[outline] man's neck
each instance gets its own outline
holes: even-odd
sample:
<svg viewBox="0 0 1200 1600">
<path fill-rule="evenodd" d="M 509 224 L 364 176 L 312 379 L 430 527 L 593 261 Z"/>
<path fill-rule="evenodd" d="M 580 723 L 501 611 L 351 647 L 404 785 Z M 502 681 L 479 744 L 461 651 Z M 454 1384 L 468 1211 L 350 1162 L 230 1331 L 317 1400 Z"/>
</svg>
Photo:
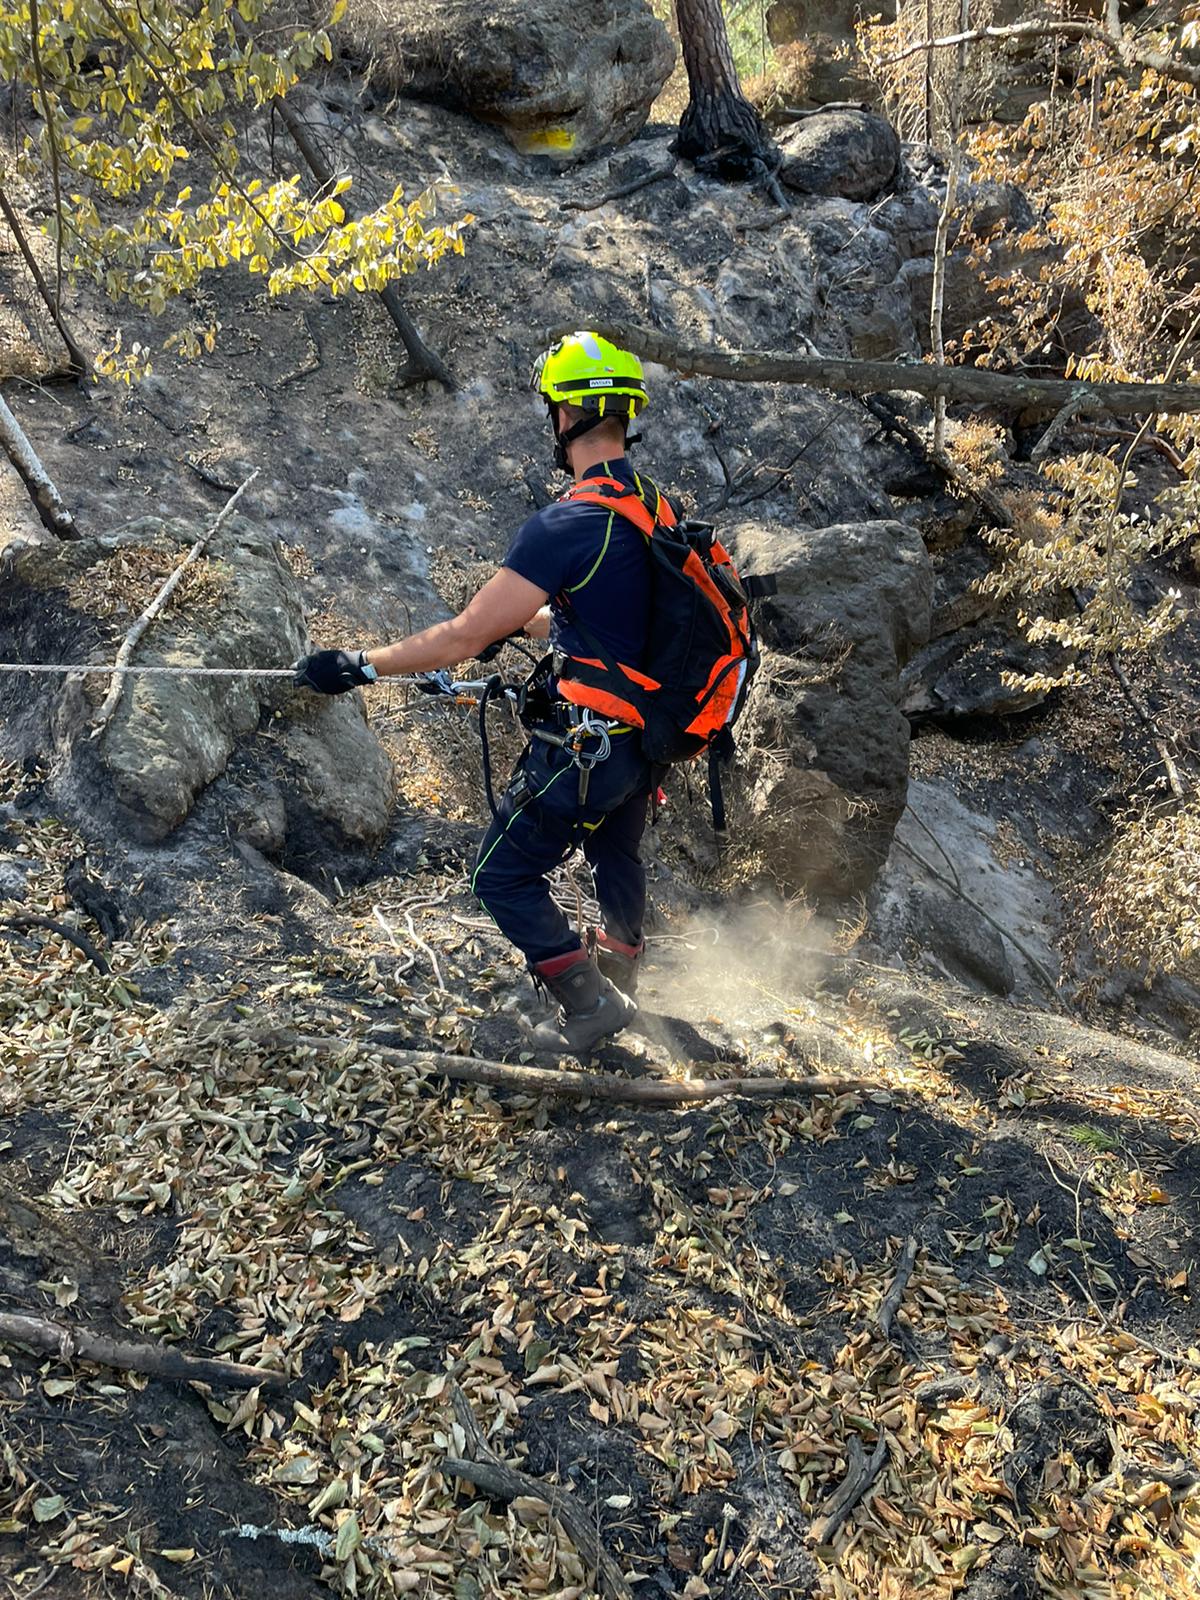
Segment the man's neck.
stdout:
<svg viewBox="0 0 1200 1600">
<path fill-rule="evenodd" d="M 597 467 L 610 466 L 625 460 L 625 453 L 622 447 L 614 445 L 606 447 L 601 444 L 594 444 L 589 448 L 580 448 L 586 444 L 586 440 L 581 440 L 572 448 L 571 466 L 576 484 Z"/>
</svg>

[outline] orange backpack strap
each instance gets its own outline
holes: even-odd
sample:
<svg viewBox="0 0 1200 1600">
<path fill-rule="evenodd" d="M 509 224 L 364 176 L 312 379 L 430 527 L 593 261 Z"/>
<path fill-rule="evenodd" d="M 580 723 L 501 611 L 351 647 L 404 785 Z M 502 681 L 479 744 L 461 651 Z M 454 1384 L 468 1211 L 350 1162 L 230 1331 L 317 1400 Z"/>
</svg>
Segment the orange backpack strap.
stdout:
<svg viewBox="0 0 1200 1600">
<path fill-rule="evenodd" d="M 656 526 L 673 527 L 677 521 L 673 509 L 651 481 L 637 478 L 637 490 L 620 481 L 610 477 L 587 478 L 567 492 L 562 498 L 565 503 L 579 502 L 597 505 L 621 515 L 634 524 L 645 537 L 650 538 Z M 646 497 L 653 494 L 652 502 Z"/>
</svg>

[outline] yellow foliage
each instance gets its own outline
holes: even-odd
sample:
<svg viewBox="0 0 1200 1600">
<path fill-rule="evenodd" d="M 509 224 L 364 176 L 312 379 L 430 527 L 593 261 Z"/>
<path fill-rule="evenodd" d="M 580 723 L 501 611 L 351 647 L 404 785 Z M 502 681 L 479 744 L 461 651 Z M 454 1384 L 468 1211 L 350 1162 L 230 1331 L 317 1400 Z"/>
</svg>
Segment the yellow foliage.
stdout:
<svg viewBox="0 0 1200 1600">
<path fill-rule="evenodd" d="M 399 187 L 385 204 L 351 223 L 338 198 L 352 186 L 346 175 L 317 197 L 304 195 L 298 175 L 272 181 L 249 168 L 233 114 L 237 108 L 258 108 L 285 94 L 314 63 L 332 57 L 325 31 L 266 23 L 270 0 L 237 0 L 237 5 L 182 8 L 176 0 L 139 0 L 139 5 L 113 5 L 110 0 L 65 0 L 57 7 L 38 6 L 38 57 L 28 48 L 32 25 L 29 0 L 0 9 L 0 76 L 23 85 L 42 114 L 37 133 L 27 136 L 18 158 L 22 174 L 55 193 L 55 214 L 47 230 L 59 240 L 67 274 L 90 277 L 110 295 L 158 315 L 209 272 L 240 264 L 250 273 L 266 276 L 272 295 L 312 289 L 376 289 L 462 249 L 469 216 L 431 227 L 434 212 L 455 192 L 445 184 L 407 200 Z M 96 363 L 100 374 L 128 384 L 149 370 L 148 351 L 122 352 L 119 339 Z M 209 167 L 208 195 L 193 201 L 191 184 L 172 192 L 176 166 L 200 157 Z M 171 336 L 167 347 L 192 356 L 212 347 L 216 329 Z M 344 10 L 344 0 L 334 0 L 331 24 Z"/>
</svg>

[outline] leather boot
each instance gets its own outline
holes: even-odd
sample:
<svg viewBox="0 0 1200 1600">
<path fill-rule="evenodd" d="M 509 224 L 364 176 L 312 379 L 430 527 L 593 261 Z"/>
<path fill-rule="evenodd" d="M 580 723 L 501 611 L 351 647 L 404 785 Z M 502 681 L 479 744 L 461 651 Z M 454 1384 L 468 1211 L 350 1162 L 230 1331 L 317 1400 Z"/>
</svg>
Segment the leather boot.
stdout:
<svg viewBox="0 0 1200 1600">
<path fill-rule="evenodd" d="M 563 968 L 561 959 L 535 965 L 532 970 L 536 982 L 547 990 L 558 1003 L 557 1013 L 531 1030 L 530 1039 L 533 1048 L 584 1057 L 601 1041 L 624 1028 L 636 1012 L 636 1006 L 602 975 L 594 959 L 581 949 L 575 959 Z"/>
<path fill-rule="evenodd" d="M 590 937 L 590 947 L 595 956 L 600 972 L 606 977 L 628 998 L 636 997 L 641 963 L 645 948 L 644 939 L 633 945 L 623 943 L 615 939 L 603 929 L 594 929 Z"/>
</svg>

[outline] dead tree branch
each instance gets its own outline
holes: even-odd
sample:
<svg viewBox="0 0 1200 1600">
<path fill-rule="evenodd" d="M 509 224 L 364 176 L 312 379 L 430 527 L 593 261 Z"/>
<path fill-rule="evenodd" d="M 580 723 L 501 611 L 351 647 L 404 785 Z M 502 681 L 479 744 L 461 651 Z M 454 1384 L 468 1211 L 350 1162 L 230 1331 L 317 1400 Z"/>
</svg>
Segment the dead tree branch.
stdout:
<svg viewBox="0 0 1200 1600">
<path fill-rule="evenodd" d="M 100 974 L 107 974 L 110 969 L 107 961 L 91 941 L 78 931 L 56 920 L 35 913 L 19 913 L 5 918 L 0 926 L 6 926 L 18 931 L 28 928 L 39 927 L 47 930 L 66 940 L 80 950 Z"/>
<path fill-rule="evenodd" d="M 673 160 L 666 165 L 611 189 L 594 199 L 586 200 L 566 200 L 561 203 L 560 210 L 581 212 L 594 210 L 614 200 L 628 196 L 674 175 L 678 163 Z"/>
<path fill-rule="evenodd" d="M 106 698 L 99 709 L 91 737 L 96 739 L 104 730 L 118 707 L 126 679 L 121 669 L 128 666 L 138 643 L 150 625 L 162 611 L 187 570 L 204 551 L 233 511 L 242 495 L 258 476 L 256 468 L 233 493 L 211 526 L 192 546 L 130 629 L 118 653 Z"/>
<path fill-rule="evenodd" d="M 378 1056 L 385 1062 L 459 1081 L 519 1090 L 541 1096 L 572 1095 L 614 1103 L 653 1106 L 702 1102 L 721 1097 L 762 1098 L 874 1092 L 880 1084 L 864 1079 L 826 1075 L 797 1078 L 723 1078 L 688 1080 L 627 1079 L 611 1073 L 544 1068 L 317 1036 L 286 1033 L 275 1036 L 280 1044 L 326 1052 L 356 1051 Z"/>
<path fill-rule="evenodd" d="M 896 64 L 918 53 L 986 41 L 1007 42 L 1048 37 L 1099 43 L 1123 70 L 1138 68 L 1153 71 L 1160 76 L 1196 86 L 1200 84 L 1200 67 L 1142 45 L 1127 34 L 1112 32 L 1100 22 L 1066 18 L 1044 18 L 1011 24 L 982 26 L 939 38 L 918 40 L 887 58 L 882 65 Z"/>
<path fill-rule="evenodd" d="M 1070 397 L 1053 419 L 1048 427 L 1030 453 L 1030 460 L 1035 463 L 1040 463 L 1055 447 L 1063 433 L 1078 416 L 1081 396 L 1077 394 Z"/>
<path fill-rule="evenodd" d="M 1015 409 L 1046 407 L 1057 410 L 1078 394 L 1080 414 L 1137 415 L 1158 412 L 1183 415 L 1200 413 L 1200 384 L 1092 383 L 1001 373 L 973 367 L 937 367 L 923 363 L 888 362 L 790 354 L 786 352 L 723 350 L 713 347 L 686 346 L 653 329 L 604 322 L 593 330 L 641 356 L 686 376 L 703 375 L 736 382 L 797 384 L 860 395 L 911 391 L 931 400 L 943 394 L 950 402 Z M 563 323 L 548 330 L 543 337 L 549 346 L 573 330 Z"/>
<path fill-rule="evenodd" d="M 5 189 L 0 184 L 0 209 L 39 294 L 44 303 L 68 353 L 70 368 L 73 377 L 82 378 L 90 369 L 90 364 L 63 318 L 58 297 L 46 281 L 24 231 L 20 218 Z"/>
<path fill-rule="evenodd" d="M 132 1371 L 180 1382 L 199 1382 L 241 1389 L 284 1386 L 286 1375 L 236 1363 L 191 1356 L 165 1346 L 119 1340 L 92 1332 L 83 1326 L 73 1326 L 30 1315 L 0 1312 L 0 1342 L 23 1344 L 68 1362 L 77 1358 L 124 1371 Z"/>
<path fill-rule="evenodd" d="M 507 1502 L 527 1495 L 544 1501 L 554 1518 L 562 1525 L 583 1558 L 596 1572 L 600 1592 L 609 1600 L 634 1600 L 633 1590 L 616 1561 L 604 1549 L 594 1522 L 572 1496 L 505 1462 L 487 1444 L 468 1400 L 456 1384 L 450 1389 L 454 1414 L 466 1438 L 466 1448 L 476 1459 L 446 1457 L 444 1471 L 480 1489 L 493 1498 Z"/>
<path fill-rule="evenodd" d="M 61 540 L 77 540 L 80 536 L 72 515 L 56 486 L 7 403 L 0 395 L 0 443 L 13 467 L 24 484 L 44 527 Z"/>
<path fill-rule="evenodd" d="M 885 1339 L 890 1339 L 893 1322 L 902 1300 L 904 1292 L 915 1265 L 918 1249 L 918 1242 L 914 1234 L 908 1239 L 899 1257 L 892 1283 L 881 1301 L 877 1319 L 879 1330 Z"/>
<path fill-rule="evenodd" d="M 886 1433 L 881 1432 L 870 1458 L 865 1458 L 863 1449 L 857 1435 L 850 1435 L 847 1446 L 848 1463 L 846 1475 L 811 1527 L 812 1536 L 818 1545 L 828 1545 L 863 1498 L 883 1468 L 889 1456 L 889 1450 Z"/>
<path fill-rule="evenodd" d="M 408 364 L 400 375 L 403 380 L 413 382 L 434 380 L 451 393 L 456 389 L 456 382 L 438 356 L 427 347 L 417 327 L 405 309 L 395 283 L 389 283 L 379 293 L 379 298 L 395 326 L 409 358 Z M 318 185 L 332 189 L 335 179 L 308 127 L 287 99 L 279 96 L 272 102 Z M 353 222 L 357 214 L 344 195 L 341 201 L 346 220 Z"/>
</svg>

